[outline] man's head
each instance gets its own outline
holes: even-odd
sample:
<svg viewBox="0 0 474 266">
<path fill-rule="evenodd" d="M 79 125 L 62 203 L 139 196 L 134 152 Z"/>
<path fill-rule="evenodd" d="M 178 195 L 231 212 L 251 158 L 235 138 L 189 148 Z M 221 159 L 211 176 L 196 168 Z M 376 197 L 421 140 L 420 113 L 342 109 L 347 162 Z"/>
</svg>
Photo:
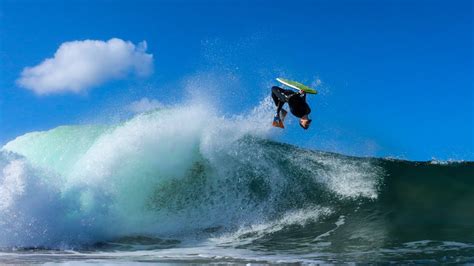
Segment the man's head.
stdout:
<svg viewBox="0 0 474 266">
<path fill-rule="evenodd" d="M 308 115 L 303 115 L 305 116 L 301 117 L 299 123 L 302 128 L 306 130 L 307 129 L 308 129 L 312 121 L 313 120 L 309 119 Z"/>
</svg>

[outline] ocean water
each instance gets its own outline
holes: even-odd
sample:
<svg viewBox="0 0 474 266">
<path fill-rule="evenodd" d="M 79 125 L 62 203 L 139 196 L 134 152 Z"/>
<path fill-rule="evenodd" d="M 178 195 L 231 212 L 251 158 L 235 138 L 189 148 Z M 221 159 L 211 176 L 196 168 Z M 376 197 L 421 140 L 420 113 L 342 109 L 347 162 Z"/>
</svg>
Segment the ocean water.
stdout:
<svg viewBox="0 0 474 266">
<path fill-rule="evenodd" d="M 474 263 L 474 162 L 414 162 L 390 159 L 361 158 L 305 149 L 269 140 L 273 128 L 259 121 L 271 121 L 272 106 L 267 100 L 247 115 L 224 119 L 216 116 L 204 106 L 196 105 L 171 107 L 140 114 L 119 124 L 62 126 L 46 131 L 28 133 L 5 144 L 0 151 L 0 263 L 82 264 L 87 263 L 115 264 L 248 263 L 301 263 L 306 264 L 329 263 Z"/>
</svg>

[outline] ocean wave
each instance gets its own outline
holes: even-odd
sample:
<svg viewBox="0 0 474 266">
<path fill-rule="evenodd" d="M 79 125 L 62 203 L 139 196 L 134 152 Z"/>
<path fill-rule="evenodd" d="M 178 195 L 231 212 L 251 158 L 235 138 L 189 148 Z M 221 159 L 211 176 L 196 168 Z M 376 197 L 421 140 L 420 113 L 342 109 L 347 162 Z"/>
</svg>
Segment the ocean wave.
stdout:
<svg viewBox="0 0 474 266">
<path fill-rule="evenodd" d="M 267 99 L 248 114 L 234 117 L 222 117 L 201 105 L 176 106 L 139 114 L 128 120 L 114 125 L 91 125 L 63 126 L 46 131 L 28 133 L 6 144 L 0 153 L 0 249 L 39 247 L 61 249 L 99 247 L 146 249 L 188 248 L 198 242 L 207 247 L 240 248 L 269 252 L 276 249 L 301 254 L 332 254 L 336 251 L 346 254 L 367 254 L 371 250 L 394 250 L 424 239 L 437 239 L 470 245 L 474 238 L 474 213 L 470 204 L 474 199 L 472 174 L 474 165 L 471 161 L 444 164 L 386 159 L 350 157 L 332 153 L 304 149 L 271 140 L 272 126 L 260 121 L 272 121 L 272 103 Z"/>
</svg>

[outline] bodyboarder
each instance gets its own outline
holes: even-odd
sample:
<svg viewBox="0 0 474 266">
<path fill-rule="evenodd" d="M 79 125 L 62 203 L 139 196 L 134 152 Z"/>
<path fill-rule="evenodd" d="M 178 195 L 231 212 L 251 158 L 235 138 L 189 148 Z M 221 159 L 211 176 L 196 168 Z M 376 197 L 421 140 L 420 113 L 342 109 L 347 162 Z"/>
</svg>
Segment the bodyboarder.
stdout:
<svg viewBox="0 0 474 266">
<path fill-rule="evenodd" d="M 271 95 L 274 102 L 277 107 L 277 111 L 272 124 L 276 127 L 284 128 L 283 121 L 287 113 L 287 111 L 282 108 L 285 103 L 288 103 L 291 113 L 295 116 L 299 118 L 299 124 L 304 130 L 308 129 L 310 125 L 312 120 L 308 116 L 311 111 L 309 106 L 306 101 L 306 93 L 302 90 L 296 92 L 292 90 L 288 90 L 281 88 L 277 86 L 273 86 Z"/>
</svg>

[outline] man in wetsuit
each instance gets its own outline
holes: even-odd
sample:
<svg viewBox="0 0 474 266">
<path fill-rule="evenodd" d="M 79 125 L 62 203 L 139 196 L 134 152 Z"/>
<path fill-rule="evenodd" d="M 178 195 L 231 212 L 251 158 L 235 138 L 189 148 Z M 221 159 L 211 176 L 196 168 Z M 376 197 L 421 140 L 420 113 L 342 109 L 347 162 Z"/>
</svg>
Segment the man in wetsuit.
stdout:
<svg viewBox="0 0 474 266">
<path fill-rule="evenodd" d="M 296 92 L 292 90 L 286 90 L 281 88 L 277 86 L 272 86 L 272 98 L 274 102 L 277 107 L 277 112 L 272 125 L 283 128 L 282 120 L 287 112 L 282 108 L 285 103 L 288 103 L 291 113 L 300 119 L 299 124 L 304 130 L 308 129 L 312 120 L 308 116 L 311 111 L 310 107 L 306 102 L 306 94 L 304 91 Z M 280 118 L 280 111 L 282 116 L 284 116 Z"/>
</svg>

